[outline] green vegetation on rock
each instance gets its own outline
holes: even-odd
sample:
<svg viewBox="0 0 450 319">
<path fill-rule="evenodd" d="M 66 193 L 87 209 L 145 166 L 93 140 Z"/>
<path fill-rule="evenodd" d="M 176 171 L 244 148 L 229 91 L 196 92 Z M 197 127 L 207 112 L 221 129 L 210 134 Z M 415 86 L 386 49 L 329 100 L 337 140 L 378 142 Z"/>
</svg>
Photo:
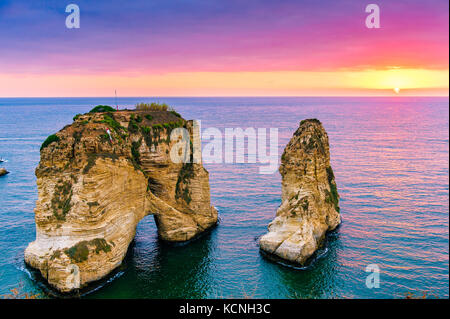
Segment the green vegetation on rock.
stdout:
<svg viewBox="0 0 450 319">
<path fill-rule="evenodd" d="M 170 108 L 169 107 L 166 103 L 159 103 L 154 102 L 150 103 L 140 103 L 136 104 L 136 110 L 141 111 L 166 111 Z"/>
<path fill-rule="evenodd" d="M 89 113 L 93 113 L 108 112 L 115 112 L 116 110 L 110 106 L 106 105 L 98 105 L 92 109 Z"/>
<path fill-rule="evenodd" d="M 176 185 L 175 196 L 176 199 L 182 198 L 188 205 L 191 201 L 191 197 L 190 195 L 189 188 L 190 180 L 194 177 L 193 154 L 193 144 L 191 140 L 190 147 L 190 159 L 189 163 L 184 163 L 179 173 Z M 183 190 L 181 184 L 185 185 Z"/>
<path fill-rule="evenodd" d="M 45 140 L 41 146 L 40 150 L 44 149 L 46 147 L 52 143 L 55 142 L 59 142 L 60 140 L 60 139 L 57 135 L 53 134 L 51 135 Z"/>
<path fill-rule="evenodd" d="M 138 122 L 137 122 L 135 117 L 133 113 L 130 117 L 130 120 L 128 126 L 128 131 L 131 133 L 137 133 L 139 131 L 139 127 Z"/>
<path fill-rule="evenodd" d="M 83 169 L 82 173 L 85 174 L 89 173 L 90 169 L 95 165 L 97 158 L 109 158 L 113 160 L 114 161 L 118 159 L 119 158 L 118 155 L 114 154 L 104 153 L 99 154 L 92 153 L 88 154 L 87 162 L 86 166 Z"/>
<path fill-rule="evenodd" d="M 82 262 L 88 259 L 89 253 L 89 249 L 86 241 L 81 241 L 83 242 L 78 243 L 70 248 L 65 250 L 66 255 L 68 256 L 74 261 L 78 263 Z"/>
<path fill-rule="evenodd" d="M 106 124 L 119 134 L 120 134 L 120 130 L 124 129 L 125 128 L 121 126 L 120 123 L 115 120 L 114 115 L 110 113 L 106 113 L 104 116 L 104 118 L 101 122 Z"/>
<path fill-rule="evenodd" d="M 177 112 L 175 110 L 171 110 L 170 113 L 174 114 L 176 116 L 181 118 L 181 115 Z"/>
<path fill-rule="evenodd" d="M 151 133 L 151 128 L 147 126 L 143 126 L 142 125 L 141 130 L 144 135 L 147 135 Z"/>
<path fill-rule="evenodd" d="M 175 198 L 177 199 L 182 198 L 188 205 L 191 201 L 191 197 L 190 196 L 189 189 L 190 179 L 194 177 L 193 164 L 191 163 L 184 163 L 179 173 L 178 178 L 176 185 Z M 184 188 L 182 188 L 181 182 L 184 186 Z"/>
<path fill-rule="evenodd" d="M 72 136 L 74 139 L 75 143 L 77 143 L 81 141 L 82 133 L 83 132 L 78 131 L 74 131 L 72 135 Z"/>
<path fill-rule="evenodd" d="M 105 252 L 106 253 L 111 251 L 111 247 L 104 238 L 96 238 L 89 241 L 82 241 L 71 247 L 65 250 L 66 255 L 75 262 L 79 263 L 87 260 L 89 255 L 90 250 L 89 247 L 92 247 L 95 253 L 98 254 L 101 252 Z"/>
<path fill-rule="evenodd" d="M 306 198 L 305 198 L 301 201 L 301 205 L 304 211 L 308 211 L 309 205 L 308 199 Z"/>
<path fill-rule="evenodd" d="M 133 163 L 136 165 L 140 165 L 140 156 L 139 149 L 142 143 L 142 139 L 138 140 L 140 141 L 136 141 L 132 142 L 131 151 Z"/>
<path fill-rule="evenodd" d="M 96 202 L 88 202 L 87 204 L 90 208 L 94 206 L 99 206 L 99 205 L 98 201 L 94 201 Z"/>
<path fill-rule="evenodd" d="M 330 188 L 330 192 L 326 191 L 326 202 L 334 204 L 334 206 L 337 212 L 341 211 L 340 210 L 339 205 L 339 196 L 338 194 L 336 185 L 334 181 L 334 173 L 330 165 L 326 168 L 327 174 L 327 176 Z"/>
<path fill-rule="evenodd" d="M 57 220 L 65 220 L 67 214 L 70 210 L 72 206 L 71 201 L 73 192 L 72 189 L 72 182 L 68 181 L 63 181 L 65 182 L 59 181 L 59 185 L 55 186 L 53 197 L 51 201 L 51 206 L 53 210 L 53 214 Z"/>
<path fill-rule="evenodd" d="M 88 154 L 87 164 L 86 165 L 83 169 L 82 173 L 86 175 L 95 164 L 97 157 L 95 154 Z"/>
<path fill-rule="evenodd" d="M 109 136 L 106 132 L 101 134 L 100 133 L 99 137 L 102 142 L 107 142 L 111 143 L 111 141 Z"/>
<path fill-rule="evenodd" d="M 174 122 L 170 122 L 162 124 L 162 125 L 169 133 L 175 128 L 182 127 L 184 124 L 182 120 L 181 120 Z"/>
</svg>

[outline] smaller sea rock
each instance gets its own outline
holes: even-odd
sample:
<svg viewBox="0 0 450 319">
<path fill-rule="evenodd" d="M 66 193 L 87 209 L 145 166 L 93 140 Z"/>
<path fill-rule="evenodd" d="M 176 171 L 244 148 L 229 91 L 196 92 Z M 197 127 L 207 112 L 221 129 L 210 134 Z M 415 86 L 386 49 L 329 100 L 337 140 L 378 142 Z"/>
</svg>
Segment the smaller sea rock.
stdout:
<svg viewBox="0 0 450 319">
<path fill-rule="evenodd" d="M 299 127 L 286 147 L 282 156 L 279 170 L 282 177 L 282 205 L 278 208 L 275 219 L 269 225 L 268 232 L 260 238 L 260 248 L 265 252 L 296 264 L 304 265 L 307 261 L 321 245 L 325 237 L 326 232 L 334 229 L 341 223 L 339 204 L 339 199 L 334 174 L 330 164 L 330 158 L 328 136 L 320 121 L 316 119 L 302 120 Z"/>
<path fill-rule="evenodd" d="M 9 173 L 5 168 L 0 168 L 0 176 L 1 176 L 5 175 Z"/>
</svg>

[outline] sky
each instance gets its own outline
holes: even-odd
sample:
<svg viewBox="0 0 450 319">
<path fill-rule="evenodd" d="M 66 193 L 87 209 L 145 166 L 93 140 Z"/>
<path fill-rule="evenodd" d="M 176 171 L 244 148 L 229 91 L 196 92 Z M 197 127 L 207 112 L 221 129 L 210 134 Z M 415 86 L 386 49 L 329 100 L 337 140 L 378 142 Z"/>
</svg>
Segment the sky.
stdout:
<svg viewBox="0 0 450 319">
<path fill-rule="evenodd" d="M 162 1 L 76 0 L 0 0 L 0 97 L 81 96 L 113 96 L 116 89 L 119 96 L 299 96 L 432 95 L 449 96 L 449 0 L 420 1 L 416 0 L 310 0 L 260 0 L 166 0 Z M 76 3 L 80 9 L 80 29 L 66 29 L 66 5 Z M 370 3 L 376 3 L 380 9 L 380 28 L 367 29 L 365 8 Z"/>
</svg>

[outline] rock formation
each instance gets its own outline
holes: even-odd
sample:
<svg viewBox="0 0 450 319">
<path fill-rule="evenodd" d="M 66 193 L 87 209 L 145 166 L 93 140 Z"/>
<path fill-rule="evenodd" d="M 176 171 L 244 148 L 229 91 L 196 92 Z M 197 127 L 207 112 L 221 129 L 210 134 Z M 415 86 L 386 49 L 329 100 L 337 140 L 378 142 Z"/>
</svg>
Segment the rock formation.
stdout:
<svg viewBox="0 0 450 319">
<path fill-rule="evenodd" d="M 326 232 L 334 229 L 340 224 L 339 199 L 333 171 L 330 165 L 329 144 L 327 134 L 319 120 L 313 119 L 302 120 L 299 127 L 286 147 L 282 156 L 279 170 L 282 177 L 282 203 L 278 209 L 274 220 L 270 223 L 268 228 L 269 232 L 260 238 L 260 247 L 263 251 L 293 263 L 304 265 L 308 259 L 321 245 L 325 237 Z"/>
<path fill-rule="evenodd" d="M 197 132 L 192 121 L 186 121 L 173 111 L 116 111 L 92 112 L 75 116 L 73 125 L 68 125 L 44 142 L 41 149 L 41 159 L 36 171 L 38 191 L 38 198 L 35 210 L 36 240 L 28 245 L 25 252 L 25 260 L 28 265 L 39 270 L 48 283 L 62 292 L 69 292 L 104 277 L 121 264 L 130 243 L 134 237 L 137 224 L 145 215 L 154 214 L 159 236 L 164 240 L 175 242 L 188 241 L 217 223 L 217 210 L 210 205 L 209 176 L 202 163 L 192 163 L 192 142 Z M 170 139 L 171 130 L 178 127 L 186 128 L 191 142 L 191 163 L 173 163 L 170 158 L 171 147 L 177 142 Z"/>
<path fill-rule="evenodd" d="M 0 168 L 0 176 L 1 176 L 5 175 L 9 173 L 5 168 Z"/>
</svg>

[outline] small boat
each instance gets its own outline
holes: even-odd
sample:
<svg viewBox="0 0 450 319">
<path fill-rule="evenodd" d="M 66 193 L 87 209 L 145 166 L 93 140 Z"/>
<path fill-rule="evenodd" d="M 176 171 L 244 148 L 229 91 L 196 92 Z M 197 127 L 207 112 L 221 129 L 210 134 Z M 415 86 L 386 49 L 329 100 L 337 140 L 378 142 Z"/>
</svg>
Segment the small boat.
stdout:
<svg viewBox="0 0 450 319">
<path fill-rule="evenodd" d="M 2 158 L 0 158 L 0 163 L 7 162 L 7 160 Z"/>
</svg>

